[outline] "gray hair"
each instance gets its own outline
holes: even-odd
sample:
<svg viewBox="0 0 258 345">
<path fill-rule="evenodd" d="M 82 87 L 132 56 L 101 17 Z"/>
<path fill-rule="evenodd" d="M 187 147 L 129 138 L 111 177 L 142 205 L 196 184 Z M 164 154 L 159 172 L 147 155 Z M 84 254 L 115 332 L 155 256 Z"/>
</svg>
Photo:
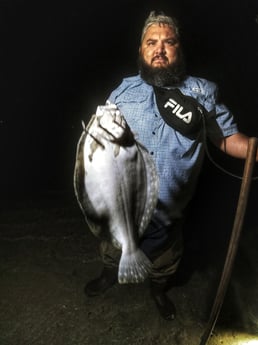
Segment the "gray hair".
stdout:
<svg viewBox="0 0 258 345">
<path fill-rule="evenodd" d="M 143 40 L 147 30 L 151 25 L 156 24 L 163 25 L 167 25 L 171 27 L 174 31 L 176 35 L 176 36 L 179 40 L 180 35 L 179 32 L 179 28 L 177 20 L 174 18 L 166 15 L 162 12 L 156 13 L 155 11 L 151 11 L 148 17 L 145 22 L 142 32 L 141 37 L 141 43 Z"/>
</svg>

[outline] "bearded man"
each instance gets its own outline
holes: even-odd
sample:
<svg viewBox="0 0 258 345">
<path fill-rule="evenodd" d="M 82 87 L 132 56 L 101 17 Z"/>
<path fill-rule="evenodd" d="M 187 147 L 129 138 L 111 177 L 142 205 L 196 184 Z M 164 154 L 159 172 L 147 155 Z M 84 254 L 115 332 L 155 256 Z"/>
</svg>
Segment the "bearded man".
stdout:
<svg viewBox="0 0 258 345">
<path fill-rule="evenodd" d="M 205 135 L 218 147 L 229 155 L 239 158 L 246 158 L 249 137 L 239 132 L 234 116 L 225 105 L 218 102 L 217 96 L 218 92 L 216 84 L 205 79 L 186 75 L 184 58 L 180 42 L 179 28 L 176 19 L 161 13 L 151 12 L 144 25 L 141 37 L 138 62 L 139 74 L 135 76 L 124 78 L 121 83 L 110 95 L 108 99 L 111 104 L 115 104 L 126 120 L 139 141 L 147 148 L 156 165 L 160 182 L 158 202 L 150 222 L 143 236 L 139 241 L 139 246 L 151 261 L 153 265 L 149 277 L 151 294 L 162 317 L 167 320 L 174 320 L 176 313 L 176 307 L 167 294 L 168 280 L 175 274 L 183 254 L 183 248 L 182 225 L 184 220 L 186 208 L 193 196 L 203 161 L 205 151 L 204 147 Z M 100 276 L 87 284 L 85 290 L 86 296 L 95 296 L 101 294 L 117 282 L 117 268 L 121 253 L 108 242 L 102 241 L 100 245 L 100 252 L 103 260 L 104 268 Z"/>
</svg>

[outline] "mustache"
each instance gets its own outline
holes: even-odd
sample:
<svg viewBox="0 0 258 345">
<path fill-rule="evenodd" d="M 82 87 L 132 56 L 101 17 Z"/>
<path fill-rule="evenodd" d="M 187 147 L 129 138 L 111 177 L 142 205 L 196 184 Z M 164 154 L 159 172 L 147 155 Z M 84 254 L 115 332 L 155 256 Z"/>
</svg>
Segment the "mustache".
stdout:
<svg viewBox="0 0 258 345">
<path fill-rule="evenodd" d="M 168 61 L 168 58 L 163 54 L 158 54 L 156 55 L 152 58 L 151 62 L 153 62 L 158 59 L 162 58 L 163 60 Z"/>
</svg>

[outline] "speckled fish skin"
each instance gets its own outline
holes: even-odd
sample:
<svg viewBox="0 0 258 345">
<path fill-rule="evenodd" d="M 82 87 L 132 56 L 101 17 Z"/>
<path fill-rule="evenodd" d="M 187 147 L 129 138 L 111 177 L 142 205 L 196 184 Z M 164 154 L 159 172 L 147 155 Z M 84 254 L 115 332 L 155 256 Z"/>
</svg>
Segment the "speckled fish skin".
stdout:
<svg viewBox="0 0 258 345">
<path fill-rule="evenodd" d="M 124 118 L 114 104 L 98 107 L 96 114 L 92 116 L 87 126 L 80 137 L 77 147 L 74 175 L 74 184 L 75 192 L 79 205 L 92 232 L 98 237 L 110 239 L 114 245 L 122 250 L 118 272 L 118 283 L 138 283 L 144 281 L 148 275 L 152 265 L 150 261 L 138 246 L 138 240 L 143 234 L 149 222 L 157 202 L 159 184 L 155 164 L 147 151 L 135 138 Z"/>
</svg>

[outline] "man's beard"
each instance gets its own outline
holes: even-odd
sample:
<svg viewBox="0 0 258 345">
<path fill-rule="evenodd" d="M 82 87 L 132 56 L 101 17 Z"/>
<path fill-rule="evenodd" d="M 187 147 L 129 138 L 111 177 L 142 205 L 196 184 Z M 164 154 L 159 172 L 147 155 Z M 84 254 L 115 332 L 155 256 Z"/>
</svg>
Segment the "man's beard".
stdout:
<svg viewBox="0 0 258 345">
<path fill-rule="evenodd" d="M 140 73 L 142 79 L 146 81 L 148 84 L 159 87 L 166 86 L 173 86 L 177 85 L 184 80 L 186 75 L 185 68 L 185 62 L 184 57 L 182 51 L 179 52 L 177 59 L 175 62 L 166 67 L 153 67 L 147 64 L 140 53 L 138 60 L 139 73 Z"/>
</svg>

